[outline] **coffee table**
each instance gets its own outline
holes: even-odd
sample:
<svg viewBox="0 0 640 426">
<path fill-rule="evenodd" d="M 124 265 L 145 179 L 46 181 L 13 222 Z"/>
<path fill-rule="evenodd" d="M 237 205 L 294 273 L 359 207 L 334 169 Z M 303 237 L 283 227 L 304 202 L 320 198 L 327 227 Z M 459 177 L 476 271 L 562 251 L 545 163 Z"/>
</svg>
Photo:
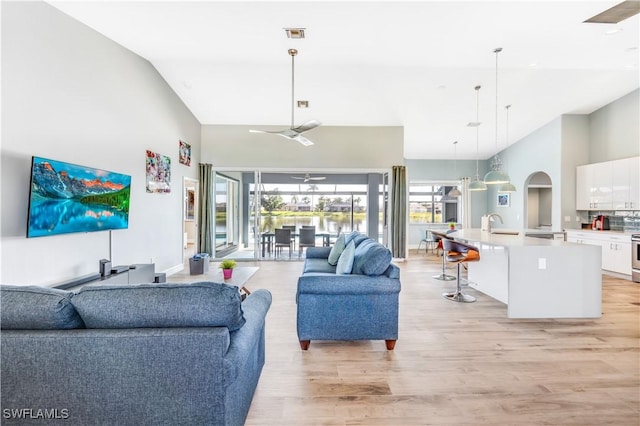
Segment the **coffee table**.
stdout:
<svg viewBox="0 0 640 426">
<path fill-rule="evenodd" d="M 228 279 L 224 279 L 222 270 L 218 268 L 216 271 L 211 271 L 205 276 L 213 281 L 230 285 L 237 286 L 239 290 L 243 301 L 247 295 L 251 294 L 251 291 L 244 286 L 250 278 L 258 271 L 259 267 L 246 267 L 238 266 L 233 269 L 232 277 Z"/>
</svg>

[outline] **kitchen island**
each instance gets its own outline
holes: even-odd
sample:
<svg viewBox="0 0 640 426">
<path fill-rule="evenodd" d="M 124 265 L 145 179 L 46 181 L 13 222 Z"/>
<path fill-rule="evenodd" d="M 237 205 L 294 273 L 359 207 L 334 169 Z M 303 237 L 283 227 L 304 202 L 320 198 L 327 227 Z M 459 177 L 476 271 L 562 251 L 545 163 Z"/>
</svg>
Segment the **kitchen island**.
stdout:
<svg viewBox="0 0 640 426">
<path fill-rule="evenodd" d="M 480 261 L 468 264 L 468 279 L 470 287 L 482 292 L 506 304 L 508 318 L 597 318 L 601 316 L 602 278 L 601 273 L 601 251 L 599 247 L 575 244 L 562 241 L 527 237 L 523 231 L 516 235 L 491 233 L 477 229 L 465 229 L 448 234 L 452 238 L 477 246 L 480 251 Z"/>
</svg>

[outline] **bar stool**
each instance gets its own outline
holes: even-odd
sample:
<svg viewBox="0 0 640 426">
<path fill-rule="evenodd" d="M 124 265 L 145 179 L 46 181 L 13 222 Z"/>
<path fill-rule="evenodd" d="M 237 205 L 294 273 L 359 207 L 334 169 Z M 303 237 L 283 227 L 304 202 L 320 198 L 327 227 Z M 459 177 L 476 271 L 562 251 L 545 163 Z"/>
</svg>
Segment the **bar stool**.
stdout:
<svg viewBox="0 0 640 426">
<path fill-rule="evenodd" d="M 447 236 L 446 234 L 434 231 L 430 231 L 433 235 L 437 242 L 436 252 L 441 249 L 443 250 L 442 259 L 442 273 L 438 275 L 434 275 L 433 278 L 438 280 L 449 281 L 457 279 L 454 276 L 446 274 L 446 261 L 444 253 L 443 242 L 445 240 L 451 240 L 451 237 Z"/>
<path fill-rule="evenodd" d="M 475 297 L 463 293 L 461 289 L 461 274 L 460 269 L 462 263 L 472 262 L 476 262 L 480 260 L 480 256 L 478 248 L 472 245 L 449 239 L 443 239 L 443 248 L 447 253 L 447 261 L 457 264 L 457 288 L 455 292 L 451 293 L 444 293 L 443 296 L 452 301 L 469 303 L 477 301 Z"/>
</svg>

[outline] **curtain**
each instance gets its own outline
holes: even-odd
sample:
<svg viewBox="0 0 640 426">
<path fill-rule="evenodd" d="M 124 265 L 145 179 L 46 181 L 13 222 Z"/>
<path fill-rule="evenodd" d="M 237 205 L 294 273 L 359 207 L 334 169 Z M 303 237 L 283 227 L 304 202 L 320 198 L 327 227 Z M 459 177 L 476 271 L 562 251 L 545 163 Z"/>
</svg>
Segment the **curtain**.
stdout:
<svg viewBox="0 0 640 426">
<path fill-rule="evenodd" d="M 461 220 L 463 224 L 463 229 L 471 229 L 471 198 L 469 189 L 470 179 L 469 177 L 463 177 L 462 180 L 462 195 L 461 199 L 462 203 L 462 215 Z"/>
<path fill-rule="evenodd" d="M 406 170 L 406 166 L 392 166 L 392 180 L 391 203 L 392 212 L 391 217 L 391 226 L 392 254 L 394 258 L 406 258 L 407 212 L 407 193 Z"/>
<path fill-rule="evenodd" d="M 215 230 L 215 209 L 213 195 L 214 176 L 213 169 L 211 164 L 205 164 L 199 163 L 199 177 L 200 181 L 199 190 L 199 198 L 198 221 L 199 226 L 198 233 L 198 253 L 209 253 L 213 258 L 215 244 L 214 240 Z"/>
</svg>

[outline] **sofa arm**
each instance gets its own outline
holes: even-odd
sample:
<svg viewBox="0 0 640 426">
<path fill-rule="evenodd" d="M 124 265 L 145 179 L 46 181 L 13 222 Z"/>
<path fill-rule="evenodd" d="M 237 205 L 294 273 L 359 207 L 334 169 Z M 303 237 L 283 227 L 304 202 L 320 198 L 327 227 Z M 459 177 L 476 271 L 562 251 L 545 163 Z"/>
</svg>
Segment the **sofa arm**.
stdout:
<svg viewBox="0 0 640 426">
<path fill-rule="evenodd" d="M 328 259 L 329 255 L 331 251 L 331 247 L 308 247 L 306 251 L 306 257 L 309 258 L 321 258 Z"/>
<path fill-rule="evenodd" d="M 260 342 L 263 337 L 266 315 L 270 307 L 272 300 L 271 293 L 265 289 L 258 289 L 251 293 L 242 303 L 242 307 L 246 322 L 243 327 L 230 333 L 230 343 L 228 351 L 224 358 L 226 374 L 229 375 L 225 379 L 226 383 L 232 382 L 238 374 L 238 370 L 244 367 L 255 348 Z"/>
<path fill-rule="evenodd" d="M 369 276 L 353 274 L 348 275 L 315 274 L 311 273 L 298 278 L 297 298 L 302 294 L 343 294 L 359 295 L 370 294 L 388 294 L 399 293 L 401 288 L 400 280 L 389 278 L 385 276 Z"/>
</svg>

